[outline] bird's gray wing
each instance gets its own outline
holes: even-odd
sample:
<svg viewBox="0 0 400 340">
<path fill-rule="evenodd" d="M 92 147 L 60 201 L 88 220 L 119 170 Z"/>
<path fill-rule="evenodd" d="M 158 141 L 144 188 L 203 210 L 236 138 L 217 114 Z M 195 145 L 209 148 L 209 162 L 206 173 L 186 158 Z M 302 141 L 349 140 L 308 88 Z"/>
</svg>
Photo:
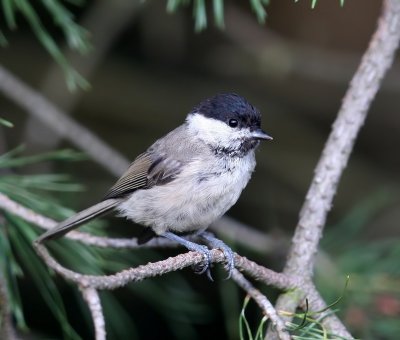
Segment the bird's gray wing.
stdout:
<svg viewBox="0 0 400 340">
<path fill-rule="evenodd" d="M 148 181 L 148 172 L 153 162 L 151 155 L 146 152 L 140 155 L 134 160 L 126 171 L 110 189 L 105 196 L 104 200 L 111 198 L 121 198 L 137 189 L 142 188 L 146 186 Z"/>
<path fill-rule="evenodd" d="M 108 192 L 104 199 L 117 198 L 121 198 L 138 189 L 147 189 L 157 185 L 163 185 L 173 180 L 181 171 L 183 162 L 167 156 L 160 152 L 156 157 L 154 153 L 146 152 L 138 156 L 128 169 Z"/>
</svg>

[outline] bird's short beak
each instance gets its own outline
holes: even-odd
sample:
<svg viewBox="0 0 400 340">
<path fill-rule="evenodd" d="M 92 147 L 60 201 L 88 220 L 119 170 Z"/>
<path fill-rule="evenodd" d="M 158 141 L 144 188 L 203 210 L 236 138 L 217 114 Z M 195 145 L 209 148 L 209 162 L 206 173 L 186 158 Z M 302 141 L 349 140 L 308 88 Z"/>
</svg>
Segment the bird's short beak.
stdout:
<svg viewBox="0 0 400 340">
<path fill-rule="evenodd" d="M 257 130 L 251 132 L 252 137 L 256 139 L 263 140 L 273 140 L 273 138 L 266 133 L 261 129 L 257 129 Z"/>
</svg>

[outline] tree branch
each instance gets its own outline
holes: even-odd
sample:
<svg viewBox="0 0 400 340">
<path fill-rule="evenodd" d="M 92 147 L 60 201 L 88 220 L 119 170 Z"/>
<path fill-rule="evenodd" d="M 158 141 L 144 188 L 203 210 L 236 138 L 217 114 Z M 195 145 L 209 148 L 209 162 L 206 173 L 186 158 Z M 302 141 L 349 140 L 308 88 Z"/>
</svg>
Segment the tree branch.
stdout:
<svg viewBox="0 0 400 340">
<path fill-rule="evenodd" d="M 314 260 L 328 213 L 331 208 L 333 199 L 342 173 L 347 163 L 357 135 L 365 121 L 369 107 L 377 92 L 384 76 L 394 60 L 395 52 L 398 47 L 400 39 L 400 0 L 384 0 L 383 9 L 377 28 L 363 57 L 360 65 L 351 82 L 335 121 L 333 127 L 315 171 L 315 174 L 300 213 L 299 221 L 296 228 L 284 273 L 302 278 L 306 281 L 310 280 L 313 274 Z M 294 305 L 290 298 L 284 295 L 278 301 L 277 308 L 286 310 Z"/>
<path fill-rule="evenodd" d="M 119 288 L 124 286 L 128 283 L 141 281 L 147 278 L 158 276 L 202 263 L 204 259 L 202 254 L 192 251 L 162 260 L 154 263 L 150 263 L 133 268 L 127 269 L 112 275 L 103 275 L 103 276 L 79 274 L 64 267 L 55 260 L 44 246 L 38 243 L 34 243 L 35 250 L 43 259 L 47 265 L 67 280 L 78 284 L 83 287 L 90 287 L 96 289 L 107 289 L 107 290 Z M 275 272 L 253 262 L 244 257 L 235 254 L 235 267 L 265 284 L 286 290 L 301 287 L 298 281 L 293 278 L 280 273 Z M 211 261 L 214 263 L 221 263 L 226 261 L 222 251 L 214 248 L 211 252 Z"/>
<path fill-rule="evenodd" d="M 87 303 L 91 314 L 94 325 L 95 333 L 95 340 L 105 340 L 106 338 L 105 322 L 102 308 L 98 291 L 96 289 L 90 288 L 80 287 L 81 292 L 84 299 Z"/>
<path fill-rule="evenodd" d="M 276 312 L 273 306 L 268 299 L 247 280 L 241 273 L 234 269 L 232 273 L 232 279 L 254 299 L 264 313 L 270 320 L 273 327 L 276 331 L 280 340 L 290 340 L 290 334 L 286 331 L 285 326 L 280 316 Z"/>
<path fill-rule="evenodd" d="M 378 90 L 382 80 L 386 72 L 392 64 L 400 38 L 400 2 L 396 0 L 385 0 L 384 9 L 377 29 L 371 40 L 369 47 L 363 57 L 360 65 L 351 82 L 348 90 L 344 98 L 331 132 L 316 168 L 315 173 L 304 204 L 300 212 L 300 217 L 293 240 L 286 267 L 287 272 L 306 277 L 311 277 L 314 265 L 314 256 L 317 251 L 318 245 L 326 220 L 327 215 L 331 208 L 333 199 L 336 192 L 340 178 L 347 164 L 357 136 L 365 121 L 370 106 Z"/>
</svg>

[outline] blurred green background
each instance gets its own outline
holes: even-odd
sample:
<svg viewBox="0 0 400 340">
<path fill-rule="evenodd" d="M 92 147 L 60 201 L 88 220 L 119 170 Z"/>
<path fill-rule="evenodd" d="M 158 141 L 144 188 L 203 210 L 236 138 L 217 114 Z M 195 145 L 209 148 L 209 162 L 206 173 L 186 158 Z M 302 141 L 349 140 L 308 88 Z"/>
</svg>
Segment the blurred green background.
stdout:
<svg viewBox="0 0 400 340">
<path fill-rule="evenodd" d="M 22 15 L 17 15 L 18 30 L 9 30 L 0 9 L 0 28 L 8 40 L 8 46 L 0 49 L 0 64 L 38 91 L 129 159 L 133 159 L 156 139 L 183 122 L 186 115 L 200 100 L 220 92 L 238 92 L 262 111 L 264 130 L 274 137 L 274 142 L 262 144 L 257 153 L 257 169 L 239 201 L 227 214 L 273 238 L 290 239 L 315 166 L 346 89 L 373 32 L 380 12 L 381 0 L 347 0 L 342 8 L 338 1 L 319 1 L 312 11 L 310 1 L 271 1 L 265 8 L 267 15 L 264 24 L 260 24 L 248 1 L 224 1 L 224 29 L 215 26 L 212 4 L 206 2 L 207 28 L 197 31 L 191 2 L 171 13 L 167 13 L 167 1 L 136 2 L 131 0 L 85 2 L 78 6 L 65 2 L 77 22 L 87 29 L 93 46 L 84 57 L 65 48 L 64 52 L 73 67 L 90 81 L 90 90 L 70 92 L 66 86 L 65 75 L 39 42 Z M 317 282 L 328 302 L 340 295 L 347 273 L 351 278 L 344 301 L 338 306 L 342 318 L 356 336 L 366 339 L 395 339 L 400 330 L 400 271 L 399 266 L 400 174 L 400 60 L 398 56 L 376 98 L 343 177 L 331 212 L 317 265 Z M 238 321 L 244 295 L 218 271 L 215 284 L 186 270 L 102 294 L 106 312 L 107 326 L 111 339 L 194 339 L 208 337 L 238 339 Z M 78 194 L 64 191 L 44 195 L 48 201 L 55 200 L 72 209 L 79 210 L 100 199 L 116 178 L 90 159 L 77 162 L 46 161 L 3 171 L 20 176 L 12 184 L 21 187 L 21 178 L 36 174 L 70 174 L 72 182 L 84 184 L 85 189 Z M 13 129 L 0 127 L 0 152 L 4 153 L 20 145 L 25 144 L 25 156 L 71 147 L 70 143 L 0 93 L 0 116 L 14 123 Z M 56 338 L 77 336 L 59 325 L 50 309 L 46 306 L 28 269 L 31 261 L 24 262 L 10 234 L 11 251 L 26 274 L 16 279 L 26 323 L 33 335 Z M 120 252 L 89 250 L 63 240 L 65 248 L 59 254 L 65 261 L 66 248 L 70 257 L 68 263 L 84 271 L 94 270 L 84 254 L 98 260 L 97 267 L 106 272 L 175 254 L 179 250 Z M 47 282 L 54 280 L 63 298 L 68 321 L 82 338 L 92 337 L 90 320 L 74 289 L 59 278 L 49 278 Z M 239 253 L 277 270 L 282 269 L 287 248 L 258 250 L 231 239 L 226 239 Z M 39 0 L 31 3 L 46 28 L 60 45 L 64 44 L 63 34 Z M 108 226 L 99 227 L 105 234 L 130 236 L 141 232 L 139 228 L 111 217 Z M 250 322 L 256 326 L 261 317 L 256 307 L 250 304 L 248 310 Z M 18 223 L 10 216 L 5 216 L 8 227 Z M 267 291 L 272 300 L 277 292 Z"/>
</svg>

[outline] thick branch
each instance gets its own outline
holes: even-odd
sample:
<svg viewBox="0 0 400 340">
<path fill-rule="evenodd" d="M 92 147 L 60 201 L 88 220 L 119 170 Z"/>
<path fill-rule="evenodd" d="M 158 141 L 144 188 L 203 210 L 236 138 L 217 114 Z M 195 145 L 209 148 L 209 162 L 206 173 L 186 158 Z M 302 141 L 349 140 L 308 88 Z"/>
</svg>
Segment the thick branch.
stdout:
<svg viewBox="0 0 400 340">
<path fill-rule="evenodd" d="M 316 168 L 312 183 L 306 196 L 306 200 L 301 210 L 299 220 L 292 243 L 284 273 L 293 275 L 306 281 L 310 280 L 312 276 L 315 256 L 328 213 L 331 207 L 341 175 L 347 163 L 358 133 L 364 123 L 369 108 L 381 84 L 383 78 L 393 61 L 400 38 L 400 0 L 385 0 L 383 4 L 383 11 L 378 24 L 378 28 L 372 38 L 368 48 L 363 57 L 360 65 L 351 82 L 320 159 Z M 278 309 L 287 309 L 287 303 L 291 304 L 291 298 L 281 297 L 278 301 Z"/>
<path fill-rule="evenodd" d="M 362 59 L 361 63 L 351 82 L 348 90 L 345 96 L 329 137 L 315 171 L 315 175 L 307 194 L 305 202 L 301 210 L 299 219 L 286 267 L 286 272 L 306 277 L 311 277 L 314 264 L 314 258 L 326 219 L 327 215 L 331 208 L 340 178 L 347 164 L 357 136 L 366 118 L 368 110 L 378 90 L 382 80 L 386 72 L 392 64 L 400 38 L 400 2 L 396 0 L 385 0 L 384 9 L 377 29 L 371 40 L 370 44 Z"/>
</svg>

